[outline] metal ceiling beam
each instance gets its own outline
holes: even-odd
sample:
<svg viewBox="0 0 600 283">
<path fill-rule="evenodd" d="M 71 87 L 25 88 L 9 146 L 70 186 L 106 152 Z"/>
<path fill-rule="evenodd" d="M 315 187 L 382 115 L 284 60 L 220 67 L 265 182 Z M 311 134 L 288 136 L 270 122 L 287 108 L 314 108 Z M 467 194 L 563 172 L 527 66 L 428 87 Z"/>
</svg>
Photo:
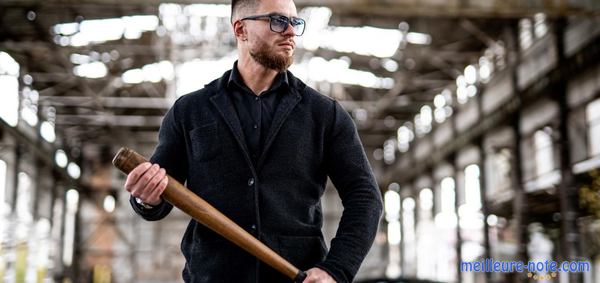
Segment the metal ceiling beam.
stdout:
<svg viewBox="0 0 600 283">
<path fill-rule="evenodd" d="M 481 50 L 456 51 L 452 50 L 446 50 L 435 47 L 414 46 L 414 47 L 402 50 L 403 58 L 418 59 L 422 57 L 429 58 L 433 56 L 437 57 L 446 62 L 462 64 L 472 63 L 482 55 Z M 319 48 L 313 53 L 314 55 L 328 60 L 335 59 L 345 56 L 349 57 L 351 62 L 350 67 L 356 69 L 372 72 L 379 76 L 389 76 L 393 73 L 386 70 L 381 66 L 374 69 L 371 65 L 373 60 L 380 61 L 384 59 L 371 56 L 360 55 L 354 53 L 340 52 L 333 50 Z M 399 62 L 399 69 L 406 72 L 411 72 L 409 70 L 402 69 L 402 62 Z M 383 63 L 377 63 L 380 65 Z"/>
<path fill-rule="evenodd" d="M 335 15 L 342 17 L 354 15 L 364 15 L 388 17 L 404 17 L 408 18 L 423 17 L 474 18 L 517 18 L 530 17 L 538 13 L 543 13 L 552 18 L 571 16 L 599 16 L 600 3 L 582 0 L 576 1 L 511 1 L 499 0 L 465 1 L 435 1 L 431 0 L 419 1 L 394 0 L 390 1 L 370 1 L 318 0 L 309 0 L 301 1 L 296 1 L 298 6 L 326 6 L 331 7 Z"/>
<path fill-rule="evenodd" d="M 130 115 L 109 115 L 105 114 L 91 115 L 63 115 L 57 114 L 56 121 L 56 125 L 75 125 L 98 126 L 123 127 L 160 127 L 163 117 L 164 116 L 152 116 Z"/>
<path fill-rule="evenodd" d="M 349 0 L 296 0 L 297 7 L 316 6 L 324 6 L 331 7 L 338 15 L 361 15 L 365 14 L 383 16 L 408 17 L 458 17 L 481 18 L 519 18 L 531 16 L 537 13 L 544 13 L 552 17 L 562 17 L 576 15 L 599 15 L 600 4 L 596 1 L 577 0 L 567 1 L 516 1 L 494 0 L 470 1 L 451 1 L 423 0 L 419 2 L 403 0 L 379 1 Z M 83 0 L 75 2 L 62 0 L 5 0 L 0 2 L 0 6 L 9 7 L 47 6 L 58 7 L 69 7 L 76 5 L 80 7 L 91 6 L 114 6 L 135 8 L 157 6 L 161 4 L 163 0 Z M 174 0 L 170 3 L 191 4 L 203 3 L 208 4 L 230 4 L 230 0 Z"/>
<path fill-rule="evenodd" d="M 167 110 L 172 106 L 173 102 L 165 98 L 145 97 L 100 97 L 99 102 L 103 107 L 110 108 L 121 108 L 158 109 Z M 81 106 L 95 103 L 94 98 L 86 96 L 41 96 L 39 101 L 45 101 L 55 106 Z"/>
</svg>

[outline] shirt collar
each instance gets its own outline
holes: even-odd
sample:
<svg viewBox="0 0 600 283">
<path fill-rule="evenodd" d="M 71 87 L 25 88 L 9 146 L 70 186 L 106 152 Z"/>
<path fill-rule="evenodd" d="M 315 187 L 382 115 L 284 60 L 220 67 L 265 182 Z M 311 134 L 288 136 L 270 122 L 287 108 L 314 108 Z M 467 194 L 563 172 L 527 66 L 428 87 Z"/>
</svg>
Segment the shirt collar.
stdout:
<svg viewBox="0 0 600 283">
<path fill-rule="evenodd" d="M 233 66 L 232 70 L 227 83 L 227 87 L 231 87 L 233 83 L 241 88 L 249 89 L 244 82 L 240 73 L 237 67 L 237 60 Z M 278 73 L 268 91 L 274 90 L 280 87 L 289 87 L 289 81 L 287 71 L 285 71 Z"/>
</svg>

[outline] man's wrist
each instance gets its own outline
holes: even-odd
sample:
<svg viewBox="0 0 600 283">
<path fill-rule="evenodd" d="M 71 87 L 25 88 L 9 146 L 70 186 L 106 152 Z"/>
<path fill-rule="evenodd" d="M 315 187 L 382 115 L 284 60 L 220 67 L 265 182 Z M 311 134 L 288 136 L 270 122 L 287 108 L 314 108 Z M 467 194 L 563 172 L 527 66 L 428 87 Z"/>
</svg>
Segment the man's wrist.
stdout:
<svg viewBox="0 0 600 283">
<path fill-rule="evenodd" d="M 334 267 L 334 266 L 327 262 L 323 261 L 324 262 L 316 263 L 315 267 L 324 271 L 330 275 L 337 283 L 346 283 L 350 281 L 345 278 L 343 271 L 342 271 Z"/>
</svg>

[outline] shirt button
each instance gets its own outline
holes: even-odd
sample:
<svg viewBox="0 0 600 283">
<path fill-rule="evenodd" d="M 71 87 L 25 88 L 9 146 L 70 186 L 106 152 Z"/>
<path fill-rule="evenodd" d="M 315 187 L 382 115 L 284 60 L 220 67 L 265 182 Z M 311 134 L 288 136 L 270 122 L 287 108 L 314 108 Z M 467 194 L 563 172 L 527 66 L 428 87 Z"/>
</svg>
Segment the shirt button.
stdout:
<svg viewBox="0 0 600 283">
<path fill-rule="evenodd" d="M 253 127 L 255 129 L 257 129 L 258 128 L 257 124 L 254 124 Z"/>
<path fill-rule="evenodd" d="M 255 101 L 258 101 L 259 99 L 259 97 L 255 97 Z"/>
<path fill-rule="evenodd" d="M 252 230 L 256 230 L 257 229 L 256 225 L 253 224 L 251 227 Z"/>
<path fill-rule="evenodd" d="M 254 178 L 250 178 L 248 181 L 248 186 L 252 186 L 253 185 L 255 181 Z"/>
</svg>

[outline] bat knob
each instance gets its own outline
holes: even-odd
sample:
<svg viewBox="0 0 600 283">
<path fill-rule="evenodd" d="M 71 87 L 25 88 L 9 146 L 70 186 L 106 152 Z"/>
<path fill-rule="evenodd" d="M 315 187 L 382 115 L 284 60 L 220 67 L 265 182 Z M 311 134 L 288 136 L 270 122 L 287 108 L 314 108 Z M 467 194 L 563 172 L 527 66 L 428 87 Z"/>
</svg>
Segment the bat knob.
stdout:
<svg viewBox="0 0 600 283">
<path fill-rule="evenodd" d="M 297 283 L 302 283 L 305 279 L 307 277 L 307 273 L 303 271 L 299 271 L 295 278 L 294 277 L 294 282 Z"/>
</svg>

